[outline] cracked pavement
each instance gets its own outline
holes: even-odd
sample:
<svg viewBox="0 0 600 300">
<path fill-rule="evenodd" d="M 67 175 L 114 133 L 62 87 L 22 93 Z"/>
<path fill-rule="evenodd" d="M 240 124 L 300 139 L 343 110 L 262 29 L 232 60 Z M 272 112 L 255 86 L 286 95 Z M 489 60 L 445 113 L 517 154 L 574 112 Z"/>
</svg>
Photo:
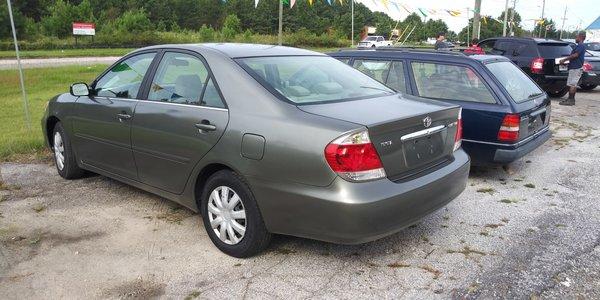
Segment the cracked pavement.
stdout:
<svg viewBox="0 0 600 300">
<path fill-rule="evenodd" d="M 4 299 L 43 298 L 286 298 L 417 298 L 421 299 L 452 298 L 559 298 L 600 299 L 600 123 L 600 89 L 578 93 L 577 107 L 561 107 L 553 100 L 551 125 L 554 137 L 543 146 L 506 169 L 500 167 L 472 168 L 467 188 L 463 194 L 444 208 L 399 233 L 377 241 L 357 246 L 345 246 L 292 237 L 276 236 L 265 253 L 249 259 L 237 259 L 224 255 L 214 247 L 206 234 L 199 216 L 169 201 L 101 176 L 93 176 L 73 181 L 61 180 L 51 163 L 4 163 L 1 167 L 5 185 L 0 191 L 0 292 Z"/>
</svg>

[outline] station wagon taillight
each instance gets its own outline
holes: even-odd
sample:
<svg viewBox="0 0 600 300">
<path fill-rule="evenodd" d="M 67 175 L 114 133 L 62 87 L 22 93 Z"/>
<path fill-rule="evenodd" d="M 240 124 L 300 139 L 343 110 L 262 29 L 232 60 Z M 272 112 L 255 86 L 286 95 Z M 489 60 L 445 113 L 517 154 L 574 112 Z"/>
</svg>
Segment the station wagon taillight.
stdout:
<svg viewBox="0 0 600 300">
<path fill-rule="evenodd" d="M 387 175 L 384 170 L 379 156 L 374 146 L 371 142 L 367 130 L 356 133 L 347 134 L 340 137 L 328 144 L 325 149 L 325 157 L 331 169 L 344 179 L 350 181 L 363 181 L 383 178 Z"/>
<path fill-rule="evenodd" d="M 454 151 L 458 150 L 460 148 L 462 141 L 462 133 L 463 129 L 462 122 L 462 108 L 460 108 L 459 111 L 457 122 L 457 130 L 455 136 Z"/>
<path fill-rule="evenodd" d="M 514 142 L 518 141 L 519 137 L 520 116 L 517 114 L 507 114 L 504 118 L 501 125 L 500 129 L 498 133 L 498 140 L 505 142 Z"/>
<path fill-rule="evenodd" d="M 532 60 L 530 64 L 530 69 L 532 73 L 537 74 L 543 74 L 543 69 L 544 59 L 540 57 L 537 57 Z"/>
</svg>

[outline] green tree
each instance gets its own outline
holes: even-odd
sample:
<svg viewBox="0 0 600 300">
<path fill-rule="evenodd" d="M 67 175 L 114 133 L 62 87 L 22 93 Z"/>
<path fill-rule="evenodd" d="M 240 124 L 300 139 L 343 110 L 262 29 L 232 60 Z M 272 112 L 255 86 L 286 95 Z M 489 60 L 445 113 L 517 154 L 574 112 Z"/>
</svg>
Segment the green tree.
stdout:
<svg viewBox="0 0 600 300">
<path fill-rule="evenodd" d="M 125 12 L 116 22 L 116 26 L 119 31 L 133 33 L 138 33 L 154 29 L 144 9 L 139 9 L 137 10 L 130 10 Z"/>
</svg>

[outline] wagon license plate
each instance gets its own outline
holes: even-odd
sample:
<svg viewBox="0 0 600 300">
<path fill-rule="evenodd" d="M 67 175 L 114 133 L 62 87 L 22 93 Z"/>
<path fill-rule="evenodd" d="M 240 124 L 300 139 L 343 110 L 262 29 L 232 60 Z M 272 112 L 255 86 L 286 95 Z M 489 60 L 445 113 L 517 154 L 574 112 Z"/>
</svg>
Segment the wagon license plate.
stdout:
<svg viewBox="0 0 600 300">
<path fill-rule="evenodd" d="M 559 65 L 559 71 L 564 72 L 568 71 L 567 70 L 567 65 Z"/>
</svg>

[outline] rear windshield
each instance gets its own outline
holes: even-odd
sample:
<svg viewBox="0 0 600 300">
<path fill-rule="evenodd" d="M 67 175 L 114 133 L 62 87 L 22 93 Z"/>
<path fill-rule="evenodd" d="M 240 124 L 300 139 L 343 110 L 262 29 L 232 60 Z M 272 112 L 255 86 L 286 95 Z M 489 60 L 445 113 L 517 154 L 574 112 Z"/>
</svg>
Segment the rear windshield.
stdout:
<svg viewBox="0 0 600 300">
<path fill-rule="evenodd" d="M 519 68 L 511 62 L 504 61 L 502 62 L 496 62 L 488 64 L 486 66 L 508 92 L 515 102 L 520 103 L 527 101 L 543 94 L 539 87 Z"/>
<path fill-rule="evenodd" d="M 565 56 L 569 56 L 571 54 L 572 50 L 571 46 L 568 45 L 570 44 L 554 43 L 540 43 L 539 45 L 538 43 L 540 54 L 543 58 L 556 58 Z"/>
<path fill-rule="evenodd" d="M 279 56 L 277 57 L 257 57 L 237 59 L 238 63 L 248 72 L 277 96 L 283 96 L 289 101 L 298 104 L 308 104 L 360 99 L 397 93 L 368 76 L 344 63 L 328 56 Z"/>
<path fill-rule="evenodd" d="M 376 41 L 377 37 L 373 36 L 370 36 L 366 38 L 362 41 Z"/>
<path fill-rule="evenodd" d="M 589 50 L 596 51 L 600 51 L 600 43 L 589 43 L 587 44 L 586 45 L 586 49 Z"/>
</svg>

